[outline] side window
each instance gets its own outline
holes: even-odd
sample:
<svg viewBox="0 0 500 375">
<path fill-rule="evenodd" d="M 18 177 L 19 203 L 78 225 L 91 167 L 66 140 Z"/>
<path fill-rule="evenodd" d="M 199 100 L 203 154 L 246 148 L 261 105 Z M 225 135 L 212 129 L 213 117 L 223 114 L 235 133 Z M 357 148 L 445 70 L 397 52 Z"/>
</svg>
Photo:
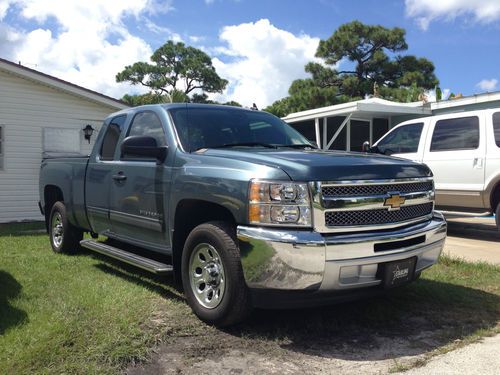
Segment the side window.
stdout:
<svg viewBox="0 0 500 375">
<path fill-rule="evenodd" d="M 437 121 L 434 130 L 431 142 L 430 151 L 472 150 L 479 148 L 479 118 L 475 116 L 473 117 L 466 117 L 441 120 Z"/>
<path fill-rule="evenodd" d="M 0 125 L 0 170 L 4 170 L 4 127 Z"/>
<path fill-rule="evenodd" d="M 395 129 L 382 138 L 377 145 L 378 149 L 381 153 L 389 155 L 403 153 L 415 153 L 418 151 L 419 143 L 423 127 L 423 123 L 416 123 L 405 125 Z"/>
<path fill-rule="evenodd" d="M 150 136 L 155 138 L 158 146 L 166 146 L 166 139 L 164 131 L 160 120 L 156 114 L 150 111 L 144 111 L 146 112 L 141 112 L 135 115 L 133 119 L 127 136 Z"/>
<path fill-rule="evenodd" d="M 117 144 L 123 128 L 126 119 L 125 115 L 113 118 L 108 126 L 102 142 L 100 153 L 100 159 L 107 161 L 113 160 Z"/>
<path fill-rule="evenodd" d="M 500 112 L 497 112 L 493 114 L 493 126 L 494 136 L 495 142 L 498 147 L 500 147 Z"/>
</svg>

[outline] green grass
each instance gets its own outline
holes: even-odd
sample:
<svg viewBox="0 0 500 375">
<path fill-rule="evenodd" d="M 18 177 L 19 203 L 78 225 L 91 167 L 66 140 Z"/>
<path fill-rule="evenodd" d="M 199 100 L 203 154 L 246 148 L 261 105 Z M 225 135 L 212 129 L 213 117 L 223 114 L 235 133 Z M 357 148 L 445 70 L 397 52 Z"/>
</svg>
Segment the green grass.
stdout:
<svg viewBox="0 0 500 375">
<path fill-rule="evenodd" d="M 189 338 L 189 347 L 180 350 L 187 363 L 206 353 L 215 358 L 234 348 L 262 351 L 266 355 L 293 355 L 293 351 L 321 355 L 327 350 L 332 355 L 356 358 L 358 352 L 377 344 L 380 337 L 407 337 L 418 353 L 433 353 L 449 350 L 483 336 L 499 332 L 500 302 L 500 267 L 482 263 L 474 264 L 443 257 L 439 264 L 424 272 L 419 281 L 380 297 L 328 307 L 300 310 L 257 311 L 245 324 L 222 331 L 202 324 L 195 318 L 170 279 L 162 279 L 84 251 L 71 256 L 52 253 L 46 234 L 24 234 L 29 229 L 24 225 L 0 226 L 0 372 L 10 374 L 55 373 L 118 373 L 132 363 L 146 360 L 157 343 L 161 342 L 174 346 Z M 427 331 L 433 343 L 424 343 L 412 338 Z M 407 368 L 409 363 L 398 363 L 395 368 Z M 273 254 L 263 249 L 263 258 Z M 40 230 L 30 224 L 29 230 Z M 255 259 L 257 269 L 261 260 Z"/>
<path fill-rule="evenodd" d="M 42 234 L 19 236 L 17 226 L 11 229 L 12 236 L 0 236 L 0 352 L 1 372 L 7 374 L 34 373 L 115 373 L 127 363 L 144 359 L 161 335 L 170 329 L 163 321 L 165 314 L 160 312 L 170 310 L 189 315 L 189 310 L 176 290 L 160 279 L 152 279 L 134 270 L 115 267 L 113 263 L 103 263 L 102 259 L 85 253 L 69 256 L 55 254 L 51 251 L 47 236 Z M 151 319 L 158 315 L 162 316 L 160 320 Z M 186 325 L 195 319 L 186 319 Z"/>
</svg>

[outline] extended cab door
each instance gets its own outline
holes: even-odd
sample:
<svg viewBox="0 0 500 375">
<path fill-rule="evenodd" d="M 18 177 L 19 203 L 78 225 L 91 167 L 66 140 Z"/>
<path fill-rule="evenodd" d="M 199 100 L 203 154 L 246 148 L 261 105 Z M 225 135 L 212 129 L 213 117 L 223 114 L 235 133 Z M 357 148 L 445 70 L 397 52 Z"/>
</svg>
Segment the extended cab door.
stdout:
<svg viewBox="0 0 500 375">
<path fill-rule="evenodd" d="M 389 132 L 375 144 L 376 147 L 380 153 L 408 159 L 415 161 L 422 162 L 424 147 L 425 136 L 424 125 L 424 120 L 416 120 L 413 122 L 399 125 Z"/>
<path fill-rule="evenodd" d="M 157 160 L 145 157 L 128 156 L 120 155 L 119 160 L 114 166 L 111 177 L 110 212 L 110 218 L 112 225 L 113 237 L 135 245 L 159 251 L 168 251 L 169 235 L 166 224 L 168 199 L 171 177 L 170 159 L 173 157 L 170 152 L 165 163 L 158 164 Z M 167 146 L 164 127 L 158 115 L 152 111 L 147 110 L 136 113 L 132 120 L 127 132 L 126 136 L 151 136 L 155 138 L 158 146 Z"/>
<path fill-rule="evenodd" d="M 95 147 L 99 147 L 98 150 L 94 150 L 89 160 L 86 177 L 86 188 L 85 192 L 87 212 L 90 223 L 93 231 L 97 233 L 106 234 L 111 231 L 111 224 L 109 216 L 110 189 L 112 181 L 111 176 L 119 139 L 122 134 L 127 115 L 122 115 L 112 118 L 106 125 L 106 129 L 104 134 L 102 140 L 98 139 Z"/>
<path fill-rule="evenodd" d="M 486 142 L 485 141 L 484 113 L 478 111 L 474 114 L 460 114 L 443 117 L 433 118 L 431 122 L 425 148 L 424 161 L 431 169 L 434 175 L 436 194 L 436 205 L 442 207 L 464 207 L 479 208 L 483 207 L 481 192 L 484 187 Z"/>
</svg>

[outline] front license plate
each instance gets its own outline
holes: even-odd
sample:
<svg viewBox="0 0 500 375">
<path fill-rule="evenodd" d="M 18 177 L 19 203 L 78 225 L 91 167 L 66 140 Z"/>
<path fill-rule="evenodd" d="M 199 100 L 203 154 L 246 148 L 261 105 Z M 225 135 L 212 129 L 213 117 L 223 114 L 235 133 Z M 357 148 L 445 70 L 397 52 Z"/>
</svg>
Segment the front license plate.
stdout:
<svg viewBox="0 0 500 375">
<path fill-rule="evenodd" d="M 391 288 L 405 283 L 412 280 L 414 273 L 416 261 L 415 257 L 407 259 L 393 262 L 385 263 L 384 266 L 384 284 L 386 288 Z"/>
</svg>

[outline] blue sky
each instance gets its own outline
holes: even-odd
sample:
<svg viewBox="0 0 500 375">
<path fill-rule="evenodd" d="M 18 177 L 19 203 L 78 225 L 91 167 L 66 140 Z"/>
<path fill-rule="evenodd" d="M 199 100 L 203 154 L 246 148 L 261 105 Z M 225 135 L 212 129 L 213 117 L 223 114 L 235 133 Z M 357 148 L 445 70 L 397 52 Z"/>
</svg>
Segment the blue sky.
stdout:
<svg viewBox="0 0 500 375">
<path fill-rule="evenodd" d="M 220 100 L 236 100 L 249 107 L 255 101 L 260 108 L 286 95 L 290 83 L 295 79 L 307 76 L 303 70 L 305 63 L 312 60 L 318 41 L 329 37 L 339 25 L 357 19 L 368 24 L 378 24 L 388 27 L 403 27 L 407 30 L 408 53 L 427 58 L 434 62 L 442 88 L 466 95 L 498 89 L 500 50 L 500 0 L 400 0 L 360 0 L 356 1 L 334 0 L 171 0 L 123 0 L 119 2 L 104 0 L 89 0 L 84 3 L 76 0 L 0 0 L 0 56 L 112 96 L 119 97 L 128 92 L 140 92 L 140 88 L 114 83 L 114 75 L 126 65 L 139 60 L 147 60 L 152 52 L 170 38 L 203 49 L 210 55 L 219 74 L 231 82 L 224 94 L 214 96 Z"/>
</svg>

